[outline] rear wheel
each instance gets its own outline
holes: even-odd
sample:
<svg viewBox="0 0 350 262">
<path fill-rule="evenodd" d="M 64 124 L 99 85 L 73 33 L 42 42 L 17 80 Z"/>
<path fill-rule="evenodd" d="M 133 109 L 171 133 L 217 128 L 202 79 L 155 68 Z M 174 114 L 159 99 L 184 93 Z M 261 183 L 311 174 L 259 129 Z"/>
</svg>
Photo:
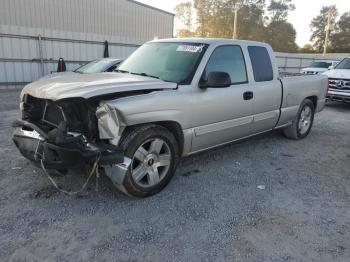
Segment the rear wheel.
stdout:
<svg viewBox="0 0 350 262">
<path fill-rule="evenodd" d="M 125 153 L 132 161 L 124 181 L 124 187 L 128 194 L 139 197 L 146 197 L 157 193 L 163 189 L 170 181 L 175 171 L 178 154 L 178 144 L 172 133 L 162 126 L 154 125 L 144 125 L 136 128 L 130 131 L 121 141 L 121 145 L 125 152 Z"/>
<path fill-rule="evenodd" d="M 296 119 L 294 120 L 292 125 L 288 127 L 283 130 L 284 135 L 288 138 L 296 140 L 304 138 L 310 133 L 313 123 L 315 110 L 314 105 L 312 101 L 308 99 L 305 99 L 302 103 L 301 105 Z"/>
</svg>

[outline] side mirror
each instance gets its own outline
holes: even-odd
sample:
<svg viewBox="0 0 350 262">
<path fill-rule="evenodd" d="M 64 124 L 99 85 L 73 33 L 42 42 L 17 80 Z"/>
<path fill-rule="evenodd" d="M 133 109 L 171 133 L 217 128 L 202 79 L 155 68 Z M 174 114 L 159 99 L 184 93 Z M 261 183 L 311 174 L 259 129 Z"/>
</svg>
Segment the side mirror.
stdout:
<svg viewBox="0 0 350 262">
<path fill-rule="evenodd" d="M 231 79 L 229 74 L 225 72 L 210 72 L 208 76 L 208 77 L 207 81 L 200 81 L 199 83 L 199 87 L 202 88 L 223 88 L 231 86 Z"/>
<path fill-rule="evenodd" d="M 330 70 L 334 69 L 334 66 L 330 66 L 329 65 L 328 70 Z"/>
</svg>

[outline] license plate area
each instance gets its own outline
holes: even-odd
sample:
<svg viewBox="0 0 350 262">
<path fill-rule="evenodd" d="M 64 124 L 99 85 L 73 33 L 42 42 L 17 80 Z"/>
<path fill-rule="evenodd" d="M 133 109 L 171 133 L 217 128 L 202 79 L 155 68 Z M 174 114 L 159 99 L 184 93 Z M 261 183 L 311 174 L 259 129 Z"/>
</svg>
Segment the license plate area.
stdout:
<svg viewBox="0 0 350 262">
<path fill-rule="evenodd" d="M 44 150 L 44 144 L 45 140 L 44 139 L 37 131 L 32 129 L 28 127 L 17 127 L 14 133 L 13 141 L 23 155 L 24 155 L 28 158 L 33 161 L 38 161 L 43 160 Z"/>
</svg>

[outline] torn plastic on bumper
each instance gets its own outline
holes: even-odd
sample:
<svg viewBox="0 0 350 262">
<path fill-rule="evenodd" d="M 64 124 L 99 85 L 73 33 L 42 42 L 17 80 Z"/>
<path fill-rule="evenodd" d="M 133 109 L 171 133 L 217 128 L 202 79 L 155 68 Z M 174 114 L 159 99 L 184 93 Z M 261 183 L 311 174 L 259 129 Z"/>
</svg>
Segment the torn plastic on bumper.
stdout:
<svg viewBox="0 0 350 262">
<path fill-rule="evenodd" d="M 124 157 L 124 159 L 122 163 L 116 165 L 112 165 L 104 166 L 104 169 L 105 173 L 110 179 L 113 183 L 115 187 L 116 187 L 124 193 L 128 195 L 129 195 L 127 191 L 125 190 L 124 185 L 124 180 L 132 161 L 129 157 Z"/>
<path fill-rule="evenodd" d="M 99 165 L 104 167 L 106 174 L 116 186 L 122 187 L 125 176 L 131 162 L 132 161 L 124 156 L 124 152 L 118 147 L 111 144 L 93 144 L 86 142 L 81 134 L 67 132 L 66 134 L 58 128 L 50 134 L 56 133 L 55 141 L 61 141 L 61 143 L 53 143 L 49 133 L 47 134 L 34 124 L 21 120 L 17 120 L 13 125 L 15 129 L 13 136 L 13 140 L 22 155 L 38 166 L 42 160 L 45 167 L 50 169 L 54 169 L 73 168 L 71 167 L 93 163 L 99 157 Z"/>
</svg>

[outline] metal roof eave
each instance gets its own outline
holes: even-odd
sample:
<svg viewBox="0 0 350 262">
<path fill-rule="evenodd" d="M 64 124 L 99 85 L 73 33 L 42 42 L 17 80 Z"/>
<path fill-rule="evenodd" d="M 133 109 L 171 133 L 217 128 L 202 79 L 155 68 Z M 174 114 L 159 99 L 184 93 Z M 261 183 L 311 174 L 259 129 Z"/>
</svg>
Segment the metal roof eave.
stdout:
<svg viewBox="0 0 350 262">
<path fill-rule="evenodd" d="M 135 0 L 126 0 L 128 1 L 135 4 L 141 5 L 141 6 L 155 10 L 169 15 L 175 16 L 175 14 L 161 9 L 157 8 L 153 6 L 142 3 Z"/>
</svg>

